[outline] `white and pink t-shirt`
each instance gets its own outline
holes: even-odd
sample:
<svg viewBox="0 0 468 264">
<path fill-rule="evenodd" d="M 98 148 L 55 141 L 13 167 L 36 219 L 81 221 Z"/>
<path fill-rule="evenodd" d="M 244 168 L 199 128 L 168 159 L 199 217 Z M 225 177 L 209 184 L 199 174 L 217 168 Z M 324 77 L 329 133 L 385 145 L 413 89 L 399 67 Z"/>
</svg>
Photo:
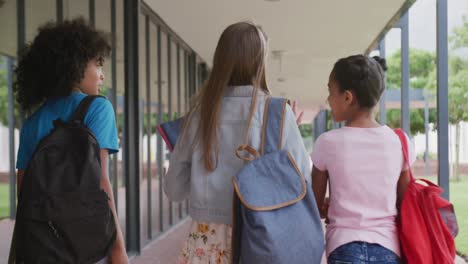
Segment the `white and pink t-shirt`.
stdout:
<svg viewBox="0 0 468 264">
<path fill-rule="evenodd" d="M 327 243 L 326 248 L 327 256 L 340 246 L 355 241 L 361 241 L 371 243 L 376 243 L 400 255 L 400 248 L 395 219 L 397 215 L 396 203 L 397 195 L 397 183 L 401 172 L 409 168 L 404 162 L 401 144 L 398 137 L 387 125 L 375 128 L 367 128 L 345 127 L 322 134 L 315 143 L 311 158 L 314 166 L 321 171 L 328 171 L 330 187 L 330 204 L 328 215 L 330 222 L 327 226 L 326 239 Z M 409 141 L 409 158 L 411 163 L 415 162 L 414 146 Z"/>
</svg>

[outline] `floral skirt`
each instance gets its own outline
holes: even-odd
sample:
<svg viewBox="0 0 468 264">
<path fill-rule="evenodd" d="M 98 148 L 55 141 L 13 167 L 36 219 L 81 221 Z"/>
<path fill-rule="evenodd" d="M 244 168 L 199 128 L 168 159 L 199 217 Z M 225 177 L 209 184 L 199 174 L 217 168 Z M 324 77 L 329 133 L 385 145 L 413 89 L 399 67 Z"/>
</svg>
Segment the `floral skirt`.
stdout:
<svg viewBox="0 0 468 264">
<path fill-rule="evenodd" d="M 178 260 L 178 264 L 226 264 L 230 262 L 231 252 L 231 233 L 232 229 L 229 225 L 213 223 L 203 223 L 195 221 L 192 221 L 188 237 L 180 254 Z"/>
</svg>

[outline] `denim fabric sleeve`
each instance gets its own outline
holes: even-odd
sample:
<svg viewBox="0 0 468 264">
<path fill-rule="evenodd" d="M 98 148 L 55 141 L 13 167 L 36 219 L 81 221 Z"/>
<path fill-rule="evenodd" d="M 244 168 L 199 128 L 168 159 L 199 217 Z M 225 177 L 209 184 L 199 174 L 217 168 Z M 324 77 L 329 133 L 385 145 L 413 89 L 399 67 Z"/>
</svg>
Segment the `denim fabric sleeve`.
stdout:
<svg viewBox="0 0 468 264">
<path fill-rule="evenodd" d="M 314 166 L 321 171 L 326 171 L 327 169 L 325 155 L 326 155 L 325 151 L 326 147 L 326 143 L 324 139 L 325 134 L 322 134 L 322 135 L 318 137 L 314 144 L 313 151 L 311 155 L 311 158 Z"/>
<path fill-rule="evenodd" d="M 300 171 L 305 178 L 307 182 L 311 183 L 311 169 L 309 156 L 305 148 L 302 137 L 299 130 L 298 126 L 296 123 L 296 119 L 292 111 L 291 107 L 287 104 L 286 109 L 283 131 L 282 142 L 283 142 L 282 149 L 287 151 L 291 154 L 295 161 Z"/>
<path fill-rule="evenodd" d="M 181 133 L 182 138 L 178 139 L 173 151 L 170 156 L 170 163 L 169 168 L 166 174 L 163 178 L 163 185 L 165 193 L 171 201 L 177 202 L 182 201 L 189 196 L 190 190 L 191 167 L 193 134 L 195 134 L 194 127 L 189 125 L 186 132 Z"/>
</svg>

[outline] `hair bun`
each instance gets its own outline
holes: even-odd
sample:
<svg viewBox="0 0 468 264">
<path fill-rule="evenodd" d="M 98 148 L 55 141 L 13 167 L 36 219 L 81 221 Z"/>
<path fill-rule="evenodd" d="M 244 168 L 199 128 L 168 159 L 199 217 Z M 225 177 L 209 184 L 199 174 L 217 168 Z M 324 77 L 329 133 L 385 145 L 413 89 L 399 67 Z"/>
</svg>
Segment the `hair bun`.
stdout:
<svg viewBox="0 0 468 264">
<path fill-rule="evenodd" d="M 386 59 L 379 56 L 375 56 L 371 57 L 377 62 L 378 62 L 378 63 L 385 72 L 388 69 L 386 61 Z"/>
</svg>

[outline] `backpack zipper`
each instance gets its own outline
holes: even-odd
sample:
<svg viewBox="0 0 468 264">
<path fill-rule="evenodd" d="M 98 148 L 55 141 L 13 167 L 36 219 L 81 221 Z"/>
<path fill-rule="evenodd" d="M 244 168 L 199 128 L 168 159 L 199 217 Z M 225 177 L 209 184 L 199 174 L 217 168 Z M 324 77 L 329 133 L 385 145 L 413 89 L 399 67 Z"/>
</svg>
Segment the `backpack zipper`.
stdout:
<svg viewBox="0 0 468 264">
<path fill-rule="evenodd" d="M 59 237 L 59 235 L 57 230 L 54 226 L 51 220 L 49 220 L 48 223 L 49 226 L 52 230 L 54 234 L 58 239 Z"/>
</svg>

